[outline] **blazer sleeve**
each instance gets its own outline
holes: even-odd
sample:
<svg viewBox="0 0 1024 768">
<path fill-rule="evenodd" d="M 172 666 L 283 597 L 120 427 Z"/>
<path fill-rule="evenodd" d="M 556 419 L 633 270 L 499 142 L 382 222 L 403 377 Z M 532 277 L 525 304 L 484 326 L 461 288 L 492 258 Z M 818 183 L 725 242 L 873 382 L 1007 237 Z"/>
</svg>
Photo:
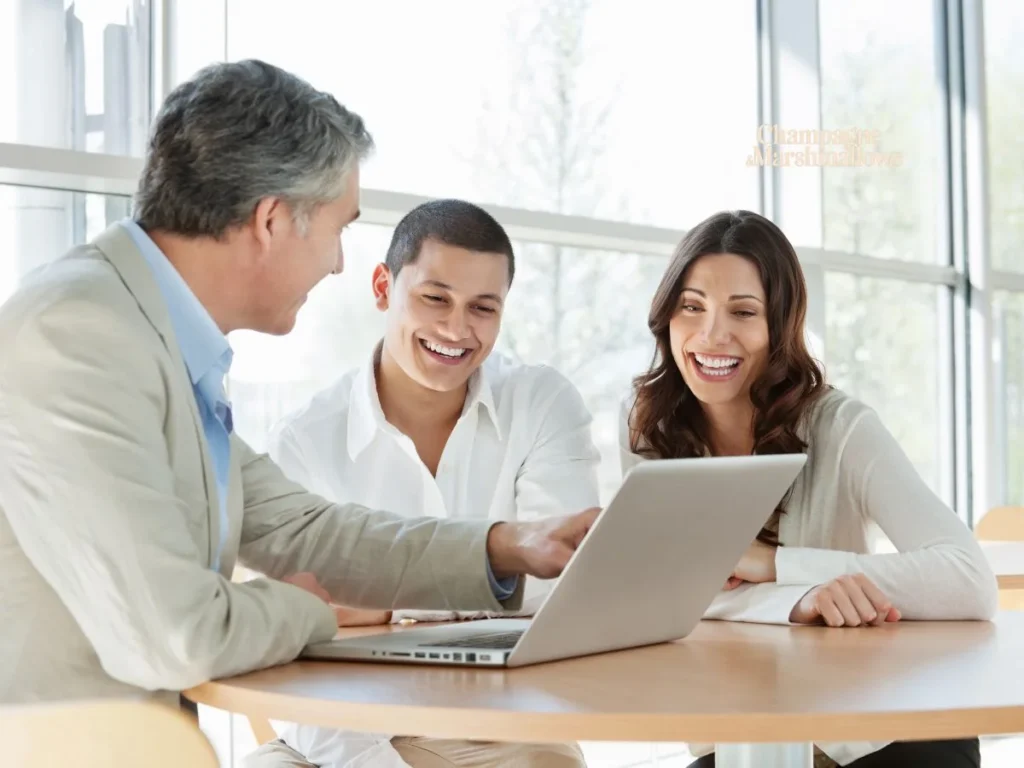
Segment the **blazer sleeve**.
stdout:
<svg viewBox="0 0 1024 768">
<path fill-rule="evenodd" d="M 409 518 L 352 504 L 333 504 L 292 482 L 266 454 L 257 454 L 237 436 L 231 446 L 239 453 L 245 499 L 240 554 L 242 564 L 276 579 L 301 571 L 312 571 L 337 603 L 353 607 L 383 609 L 419 608 L 443 610 L 517 610 L 522 603 L 522 578 L 513 596 L 503 603 L 496 600 L 487 575 L 487 533 L 498 521 L 443 520 L 431 517 Z"/>
</svg>

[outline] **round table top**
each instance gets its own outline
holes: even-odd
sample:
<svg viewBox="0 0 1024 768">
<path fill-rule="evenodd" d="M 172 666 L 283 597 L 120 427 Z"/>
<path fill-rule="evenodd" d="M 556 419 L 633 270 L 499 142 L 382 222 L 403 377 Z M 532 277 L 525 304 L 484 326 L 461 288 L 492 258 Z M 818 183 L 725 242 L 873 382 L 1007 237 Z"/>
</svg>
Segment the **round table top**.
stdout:
<svg viewBox="0 0 1024 768">
<path fill-rule="evenodd" d="M 342 662 L 302 661 L 201 685 L 186 693 L 194 701 L 246 715 L 354 730 L 444 738 L 549 742 L 575 740 L 728 742 L 881 740 L 958 737 L 1024 731 L 1024 613 L 1005 612 L 991 622 L 903 622 L 879 628 L 792 627 L 704 621 L 683 641 L 508 670 Z M 404 631 L 400 626 L 342 630 L 344 636 L 367 632 Z"/>
<path fill-rule="evenodd" d="M 984 541 L 980 544 L 997 578 L 1000 589 L 1024 589 L 1024 541 Z"/>
</svg>

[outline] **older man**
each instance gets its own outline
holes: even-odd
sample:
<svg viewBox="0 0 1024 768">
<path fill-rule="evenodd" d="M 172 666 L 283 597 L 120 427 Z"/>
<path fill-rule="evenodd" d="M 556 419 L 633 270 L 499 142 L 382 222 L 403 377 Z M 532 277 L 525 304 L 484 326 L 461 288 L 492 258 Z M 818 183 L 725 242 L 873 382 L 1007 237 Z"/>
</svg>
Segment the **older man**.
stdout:
<svg viewBox="0 0 1024 768">
<path fill-rule="evenodd" d="M 171 701 L 183 687 L 292 659 L 308 643 L 332 638 L 338 621 L 330 602 L 366 608 L 508 609 L 521 604 L 521 574 L 556 577 L 592 522 L 593 512 L 531 523 L 414 519 L 326 501 L 288 480 L 268 457 L 255 454 L 234 432 L 223 382 L 232 358 L 226 335 L 237 328 L 287 334 L 308 292 L 323 278 L 342 269 L 341 233 L 359 214 L 359 164 L 373 145 L 362 121 L 332 98 L 286 72 L 255 60 L 211 66 L 172 92 L 157 116 L 132 217 L 32 275 L 0 311 L 0 615 L 5 619 L 0 642 L 0 702 L 16 702 L 153 693 Z M 236 561 L 270 577 L 239 584 L 229 578 Z"/>
</svg>

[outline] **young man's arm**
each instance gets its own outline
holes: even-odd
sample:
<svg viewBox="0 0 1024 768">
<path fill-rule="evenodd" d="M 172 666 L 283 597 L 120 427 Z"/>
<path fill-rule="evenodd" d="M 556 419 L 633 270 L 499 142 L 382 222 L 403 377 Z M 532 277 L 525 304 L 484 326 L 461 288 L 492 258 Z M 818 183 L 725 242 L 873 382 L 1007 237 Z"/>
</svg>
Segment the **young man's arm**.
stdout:
<svg viewBox="0 0 1024 768">
<path fill-rule="evenodd" d="M 522 521 L 597 506 L 599 501 L 598 468 L 601 457 L 593 441 L 591 430 L 592 417 L 577 389 L 560 374 L 556 374 L 547 388 L 547 396 L 538 397 L 536 408 L 541 413 L 534 443 L 518 474 L 516 482 L 516 504 L 518 519 Z"/>
<path fill-rule="evenodd" d="M 537 423 L 534 443 L 518 473 L 515 486 L 515 503 L 518 521 L 529 521 L 595 507 L 599 504 L 597 470 L 601 457 L 593 441 L 591 431 L 592 417 L 575 387 L 564 377 L 552 369 L 546 369 L 535 396 L 530 400 L 530 410 Z M 421 621 L 484 618 L 492 616 L 532 616 L 540 606 L 556 581 L 527 578 L 523 606 L 518 610 L 471 612 L 457 612 L 449 615 L 414 612 L 396 612 L 393 619 L 414 618 Z"/>
<path fill-rule="evenodd" d="M 576 387 L 558 373 L 549 388 L 555 392 L 544 404 L 536 441 L 516 480 L 516 499 L 517 519 L 524 521 L 561 513 L 564 509 L 572 511 L 599 506 L 598 468 L 600 463 L 600 455 L 593 441 L 591 429 L 592 417 Z M 534 615 L 556 582 L 528 578 L 526 584 L 523 605 L 516 615 Z"/>
</svg>

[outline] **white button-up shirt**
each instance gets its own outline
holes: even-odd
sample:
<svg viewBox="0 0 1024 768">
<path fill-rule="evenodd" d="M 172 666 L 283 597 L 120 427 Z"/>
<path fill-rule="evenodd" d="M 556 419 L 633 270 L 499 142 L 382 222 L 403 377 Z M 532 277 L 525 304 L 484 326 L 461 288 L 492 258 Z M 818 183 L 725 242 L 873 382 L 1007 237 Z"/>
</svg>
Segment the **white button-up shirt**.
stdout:
<svg viewBox="0 0 1024 768">
<path fill-rule="evenodd" d="M 576 388 L 561 374 L 548 366 L 520 364 L 493 352 L 470 380 L 465 406 L 444 448 L 435 478 L 421 460 L 412 441 L 385 420 L 374 379 L 376 354 L 362 367 L 345 374 L 337 383 L 315 396 L 306 407 L 284 419 L 271 433 L 269 453 L 290 478 L 330 500 L 351 502 L 404 515 L 523 521 L 550 515 L 576 512 L 599 504 L 597 473 L 599 454 L 591 438 L 591 417 Z M 291 724 L 282 731 L 285 741 L 322 768 L 358 768 L 407 766 L 390 744 L 390 736 L 344 732 Z M 554 582 L 527 579 L 522 616 L 534 612 Z M 444 620 L 482 615 L 439 612 L 395 611 L 394 621 L 408 616 L 424 620 Z"/>
</svg>

